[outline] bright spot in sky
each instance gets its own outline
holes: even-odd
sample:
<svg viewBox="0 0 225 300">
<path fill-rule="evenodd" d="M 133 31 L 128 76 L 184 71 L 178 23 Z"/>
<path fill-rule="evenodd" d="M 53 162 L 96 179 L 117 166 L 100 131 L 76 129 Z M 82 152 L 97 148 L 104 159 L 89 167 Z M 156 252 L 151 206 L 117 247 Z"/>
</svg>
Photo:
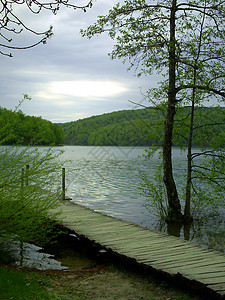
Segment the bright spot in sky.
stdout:
<svg viewBox="0 0 225 300">
<path fill-rule="evenodd" d="M 117 82 L 113 81 L 96 81 L 86 80 L 82 80 L 80 81 L 59 81 L 51 82 L 50 87 L 51 92 L 55 94 L 67 95 L 81 97 L 104 97 L 113 96 L 120 93 L 127 91 L 127 88 L 125 87 L 121 84 Z"/>
</svg>

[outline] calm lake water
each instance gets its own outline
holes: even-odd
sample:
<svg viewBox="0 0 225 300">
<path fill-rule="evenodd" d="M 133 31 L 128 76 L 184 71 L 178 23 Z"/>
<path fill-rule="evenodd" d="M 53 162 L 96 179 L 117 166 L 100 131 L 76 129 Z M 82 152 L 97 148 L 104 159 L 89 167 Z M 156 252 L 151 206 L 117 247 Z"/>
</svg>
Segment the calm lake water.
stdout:
<svg viewBox="0 0 225 300">
<path fill-rule="evenodd" d="M 67 171 L 66 182 L 68 190 L 66 195 L 71 196 L 74 202 L 117 218 L 129 221 L 149 228 L 171 233 L 199 244 L 207 248 L 213 248 L 218 250 L 224 252 L 225 248 L 224 242 L 225 216 L 224 211 L 221 210 L 221 215 L 218 217 L 209 217 L 200 223 L 195 223 L 189 228 L 169 228 L 145 208 L 144 204 L 147 199 L 141 193 L 140 187 L 141 187 L 140 171 L 145 171 L 151 177 L 159 161 L 157 154 L 152 160 L 145 160 L 142 156 L 145 152 L 145 148 L 141 147 L 101 147 L 79 146 L 63 146 L 64 153 L 60 159 L 69 160 L 65 165 Z M 186 153 L 177 148 L 173 149 L 174 168 L 174 174 L 179 190 L 185 182 L 185 167 Z"/>
</svg>

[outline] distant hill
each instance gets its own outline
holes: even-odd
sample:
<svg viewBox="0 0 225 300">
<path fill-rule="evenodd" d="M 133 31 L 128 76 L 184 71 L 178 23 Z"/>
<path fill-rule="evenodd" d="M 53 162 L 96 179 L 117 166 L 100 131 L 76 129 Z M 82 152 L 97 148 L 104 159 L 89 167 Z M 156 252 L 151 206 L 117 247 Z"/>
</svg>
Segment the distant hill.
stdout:
<svg viewBox="0 0 225 300">
<path fill-rule="evenodd" d="M 42 119 L 41 117 L 27 116 L 21 111 L 14 112 L 0 107 L 0 144 L 9 145 L 59 145 L 64 143 L 64 133 L 62 129 L 59 125 L 51 123 L 52 122 Z"/>
<path fill-rule="evenodd" d="M 161 145 L 163 138 L 163 125 L 165 119 L 162 112 L 153 108 L 145 108 L 147 109 L 127 110 L 119 111 L 91 117 L 80 120 L 62 124 L 60 125 L 64 131 L 65 139 L 65 144 L 70 145 L 78 145 L 133 146 L 138 146 Z M 196 111 L 196 119 L 195 126 L 199 128 L 194 131 L 194 146 L 198 146 L 202 145 L 209 146 L 215 139 L 218 141 L 222 139 L 221 146 L 224 147 L 225 135 L 225 108 L 208 108 L 198 108 Z M 190 107 L 189 107 L 179 109 L 176 118 L 174 134 L 174 145 L 186 145 L 187 142 Z"/>
</svg>

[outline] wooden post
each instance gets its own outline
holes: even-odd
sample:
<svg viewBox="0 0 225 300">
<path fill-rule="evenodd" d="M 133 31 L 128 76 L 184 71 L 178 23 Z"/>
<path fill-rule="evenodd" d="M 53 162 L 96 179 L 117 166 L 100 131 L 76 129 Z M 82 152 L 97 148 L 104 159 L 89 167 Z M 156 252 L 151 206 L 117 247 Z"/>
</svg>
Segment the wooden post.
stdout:
<svg viewBox="0 0 225 300">
<path fill-rule="evenodd" d="M 27 187 L 28 185 L 28 179 L 29 167 L 31 166 L 27 165 L 26 166 L 25 179 L 25 183 Z"/>
<path fill-rule="evenodd" d="M 62 168 L 62 200 L 65 200 L 65 168 Z"/>
</svg>

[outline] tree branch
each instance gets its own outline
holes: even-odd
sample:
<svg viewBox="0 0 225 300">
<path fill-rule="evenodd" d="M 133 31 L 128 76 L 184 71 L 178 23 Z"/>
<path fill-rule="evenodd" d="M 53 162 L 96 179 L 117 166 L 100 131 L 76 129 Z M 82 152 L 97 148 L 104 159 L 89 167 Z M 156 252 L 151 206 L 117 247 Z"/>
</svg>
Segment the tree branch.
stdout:
<svg viewBox="0 0 225 300">
<path fill-rule="evenodd" d="M 38 45 L 41 43 L 45 44 L 47 39 L 53 36 L 52 25 L 48 31 L 39 32 L 34 29 L 32 29 L 23 22 L 17 15 L 18 11 L 16 8 L 19 6 L 25 6 L 34 14 L 39 14 L 43 10 L 50 10 L 53 14 L 57 14 L 58 10 L 63 6 L 76 9 L 80 9 L 86 12 L 86 9 L 92 7 L 92 0 L 85 0 L 86 4 L 84 6 L 80 6 L 74 3 L 74 0 L 56 0 L 50 1 L 24 0 L 14 0 L 16 1 L 9 0 L 5 0 L 0 2 L 1 6 L 0 13 L 0 29 L 19 35 L 23 30 L 23 29 L 37 36 L 42 36 L 42 38 L 38 41 L 29 46 L 22 46 L 20 47 L 16 46 L 12 46 L 4 43 L 0 43 L 0 47 L 17 50 L 29 49 Z M 12 37 L 8 38 L 5 33 L 1 32 L 0 37 L 9 43 L 12 42 Z M 0 51 L 0 54 L 12 57 L 12 53 L 8 54 L 4 52 Z M 15 26 L 17 28 L 12 28 Z"/>
<path fill-rule="evenodd" d="M 176 89 L 176 93 L 180 92 L 182 90 L 187 89 L 191 89 L 195 88 L 201 90 L 203 90 L 209 93 L 211 92 L 220 96 L 224 98 L 225 98 L 225 92 L 222 90 L 218 90 L 214 88 L 212 88 L 208 86 L 204 86 L 191 84 L 186 84 L 188 85 L 183 85 L 177 88 Z"/>
</svg>

